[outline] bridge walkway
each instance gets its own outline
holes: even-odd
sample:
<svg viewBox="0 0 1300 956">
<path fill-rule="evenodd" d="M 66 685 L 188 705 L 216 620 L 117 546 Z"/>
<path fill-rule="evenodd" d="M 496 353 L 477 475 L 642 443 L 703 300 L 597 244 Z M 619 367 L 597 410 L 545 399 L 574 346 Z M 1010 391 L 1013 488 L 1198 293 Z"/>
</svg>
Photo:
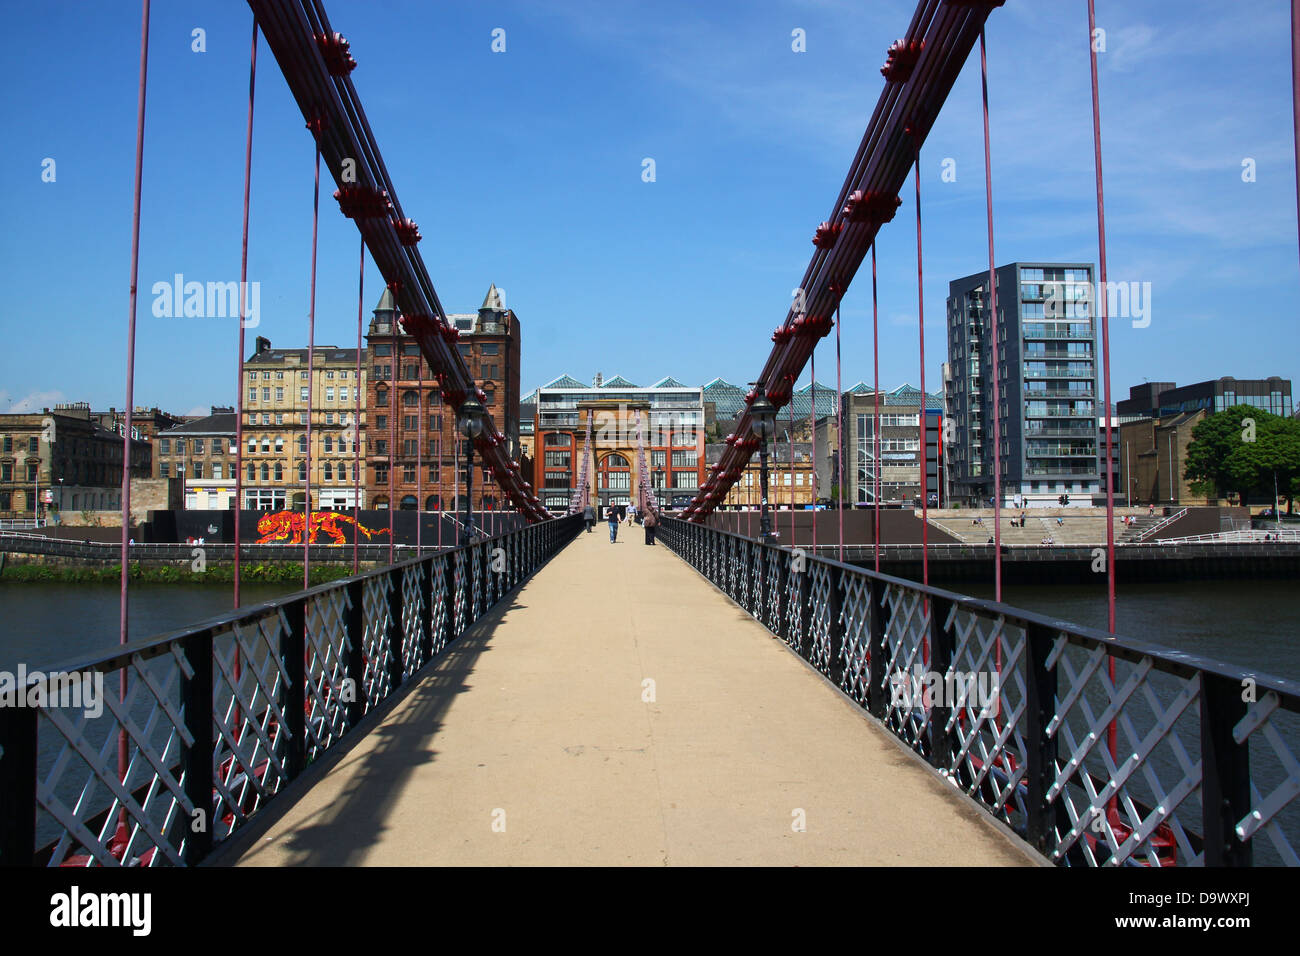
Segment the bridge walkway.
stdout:
<svg viewBox="0 0 1300 956">
<path fill-rule="evenodd" d="M 1033 865 L 1038 860 L 864 715 L 773 636 L 662 545 L 646 547 L 639 527 L 622 526 L 616 545 L 600 523 L 592 534 L 583 533 L 516 593 L 485 617 L 404 693 L 375 730 L 363 736 L 296 801 L 277 800 L 235 861 L 242 865 L 965 865 Z"/>
</svg>

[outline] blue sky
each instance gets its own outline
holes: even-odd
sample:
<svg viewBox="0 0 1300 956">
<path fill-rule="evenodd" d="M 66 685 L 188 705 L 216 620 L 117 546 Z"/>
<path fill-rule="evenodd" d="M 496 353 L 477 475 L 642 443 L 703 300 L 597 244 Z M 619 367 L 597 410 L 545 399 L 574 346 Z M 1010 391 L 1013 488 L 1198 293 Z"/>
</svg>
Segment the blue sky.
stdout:
<svg viewBox="0 0 1300 956">
<path fill-rule="evenodd" d="M 757 374 L 810 256 L 813 230 L 827 216 L 881 88 L 885 48 L 905 30 L 915 4 L 899 0 L 744 3 L 327 1 L 328 13 L 360 64 L 353 75 L 402 203 L 426 237 L 419 247 L 447 310 L 473 311 L 494 281 L 522 320 L 525 389 L 564 373 L 589 381 L 597 370 L 646 384 L 666 374 L 699 385 L 718 375 L 742 384 Z M 1144 379 L 1189 382 L 1221 376 L 1296 375 L 1298 278 L 1288 10 L 1283 0 L 1097 0 L 1107 51 L 1100 57 L 1110 279 L 1152 283 L 1151 325 L 1112 322 L 1112 384 L 1116 401 Z M 9 92 L 0 106 L 8 141 L 0 156 L 5 216 L 0 412 L 84 399 L 99 407 L 123 405 L 140 5 L 136 0 L 4 2 Z M 158 280 L 237 280 L 251 12 L 240 2 L 155 2 L 150 45 L 135 401 L 182 413 L 233 400 L 238 330 L 233 319 L 154 318 L 150 288 Z M 997 260 L 1097 260 L 1085 0 L 1011 1 L 991 15 L 988 30 Z M 262 284 L 260 333 L 279 346 L 306 346 L 313 145 L 265 43 L 259 49 L 249 278 Z M 939 385 L 947 281 L 987 267 L 978 56 L 969 62 L 922 153 L 927 386 Z M 897 219 L 880 233 L 881 383 L 888 386 L 919 379 L 913 189 L 909 179 Z M 355 344 L 357 233 L 323 187 L 316 343 Z M 871 377 L 871 289 L 865 269 L 844 299 L 844 384 Z M 367 316 L 380 291 L 377 270 L 367 265 Z M 833 341 L 820 348 L 819 376 L 833 375 Z M 206 53 L 191 52 L 193 28 L 206 30 Z M 506 53 L 491 52 L 493 29 L 506 30 Z M 791 51 L 793 29 L 806 31 L 807 53 Z M 44 158 L 56 160 L 56 182 L 41 182 Z M 643 158 L 655 159 L 656 182 L 642 182 Z M 956 182 L 941 181 L 943 160 L 955 160 Z M 1253 159 L 1257 180 L 1242 182 L 1244 159 Z"/>
</svg>

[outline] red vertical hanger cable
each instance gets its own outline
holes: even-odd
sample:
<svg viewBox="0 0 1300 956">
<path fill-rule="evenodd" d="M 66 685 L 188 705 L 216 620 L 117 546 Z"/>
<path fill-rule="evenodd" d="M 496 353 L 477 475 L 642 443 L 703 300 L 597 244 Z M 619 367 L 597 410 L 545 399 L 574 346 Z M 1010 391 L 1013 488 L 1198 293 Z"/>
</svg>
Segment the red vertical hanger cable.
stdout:
<svg viewBox="0 0 1300 956">
<path fill-rule="evenodd" d="M 361 532 L 359 512 L 360 494 L 360 410 L 361 404 L 360 385 L 362 378 L 362 346 L 364 302 L 364 270 L 366 250 L 363 235 L 360 246 L 357 335 L 357 355 L 354 385 L 354 409 L 352 419 L 351 438 L 354 461 L 353 477 L 354 481 L 353 514 L 353 574 L 359 571 L 358 549 Z"/>
<path fill-rule="evenodd" d="M 142 184 L 144 128 L 146 96 L 150 8 L 150 0 L 143 0 L 137 115 L 136 157 L 135 161 L 131 266 L 127 342 L 125 421 L 123 429 L 122 499 L 122 525 L 120 551 L 120 643 L 128 643 L 130 505 L 130 478 L 132 443 L 132 422 L 139 253 L 139 239 Z M 126 730 L 121 728 L 118 739 L 118 775 L 125 785 L 129 766 Z M 128 668 L 123 667 L 119 674 L 120 700 L 125 704 L 128 689 L 127 680 Z M 119 812 L 119 831 L 126 826 L 127 812 L 124 805 Z M 33 515 L 39 515 L 39 503 L 33 501 Z"/>
<path fill-rule="evenodd" d="M 1114 511 L 1114 491 L 1111 434 L 1111 395 L 1107 301 L 1105 291 L 1107 287 L 1107 263 L 1106 250 L 1097 53 L 1095 41 L 1095 0 L 1088 0 L 1088 40 L 1090 55 L 1097 210 L 1099 241 L 1099 271 L 1096 297 L 1102 335 L 1106 458 L 1107 608 L 1108 632 L 1114 633 L 1116 623 L 1115 596 Z M 1117 728 L 1113 719 L 1108 726 L 1107 740 L 1112 762 L 1115 758 L 1117 749 Z M 1112 685 L 1115 679 L 1114 656 L 1108 656 L 1108 672 Z M 1116 797 L 1109 802 L 1109 813 L 1115 813 Z"/>
<path fill-rule="evenodd" d="M 836 432 L 837 450 L 836 454 L 838 498 L 837 502 L 838 524 L 838 560 L 842 562 L 844 558 L 843 512 L 844 502 L 844 486 L 846 478 L 846 469 L 844 459 L 844 444 L 842 406 L 842 375 L 841 364 L 840 303 L 842 291 L 836 293 L 835 316 L 836 340 Z"/>
<path fill-rule="evenodd" d="M 914 178 L 916 198 L 918 303 L 919 356 L 920 368 L 920 389 L 918 427 L 920 455 L 920 483 L 922 507 L 922 583 L 928 586 L 928 451 L 927 447 L 928 433 L 928 397 L 925 384 L 925 353 L 922 240 L 920 174 L 920 147 L 914 136 L 915 156 Z"/>
<path fill-rule="evenodd" d="M 817 540 L 817 522 L 818 482 L 817 459 L 816 426 L 817 421 L 815 361 L 815 344 L 813 349 L 810 353 L 811 377 L 811 400 L 809 421 L 811 444 L 811 454 L 812 506 L 812 554 L 816 556 Z"/>
<path fill-rule="evenodd" d="M 311 478 L 312 447 L 312 420 L 314 389 L 314 315 L 315 311 L 319 205 L 320 159 L 320 136 L 323 128 L 321 119 L 317 119 L 310 126 L 314 135 L 314 182 L 310 290 L 309 300 L 307 374 L 306 449 L 304 463 L 304 520 L 303 539 L 304 553 L 303 588 L 309 588 L 310 543 L 312 538 Z"/>
<path fill-rule="evenodd" d="M 992 385 L 992 409 L 990 417 L 993 433 L 994 515 L 994 529 L 995 601 L 1002 601 L 1002 582 L 1000 512 L 1002 499 L 1001 476 L 1000 372 L 996 277 L 995 270 L 991 169 L 986 47 L 984 31 L 981 27 L 980 43 L 983 112 L 989 271 L 988 290 L 991 347 L 990 354 Z M 998 651 L 1000 656 L 1001 644 L 999 640 Z"/>
<path fill-rule="evenodd" d="M 258 27 L 254 17 L 251 46 L 244 180 L 240 284 L 240 319 L 238 337 L 235 438 L 236 443 L 234 520 L 233 525 L 234 552 L 233 561 L 233 608 L 238 609 L 241 605 L 241 560 L 240 556 L 241 534 L 243 458 L 244 373 L 245 327 L 247 312 L 247 274 L 249 219 L 251 180 L 251 162 Z M 236 647 L 235 674 L 237 680 L 240 675 L 240 653 Z"/>
<path fill-rule="evenodd" d="M 880 573 L 880 543 L 881 443 L 880 430 L 881 426 L 879 376 L 877 264 L 876 255 L 876 244 L 873 239 L 871 250 L 872 259 L 873 343 L 873 396 L 874 400 L 873 447 L 873 534 L 874 571 Z"/>
</svg>

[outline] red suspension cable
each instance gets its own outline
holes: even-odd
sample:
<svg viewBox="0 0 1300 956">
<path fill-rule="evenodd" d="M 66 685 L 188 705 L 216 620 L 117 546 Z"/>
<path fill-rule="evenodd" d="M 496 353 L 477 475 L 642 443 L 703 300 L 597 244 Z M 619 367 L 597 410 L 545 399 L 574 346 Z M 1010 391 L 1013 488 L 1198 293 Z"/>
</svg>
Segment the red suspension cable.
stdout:
<svg viewBox="0 0 1300 956">
<path fill-rule="evenodd" d="M 838 560 L 842 562 L 844 557 L 843 511 L 844 503 L 844 486 L 846 478 L 846 469 L 844 459 L 844 445 L 842 403 L 841 334 L 840 301 L 842 292 L 837 292 L 835 304 L 836 352 L 836 398 L 837 444 L 838 502 Z"/>
<path fill-rule="evenodd" d="M 996 276 L 995 269 L 991 167 L 986 48 L 984 30 L 980 30 L 980 50 L 983 110 L 989 271 L 990 359 L 992 366 L 992 411 L 991 417 L 993 432 L 994 509 L 994 527 L 995 601 L 1002 601 L 1002 581 L 1000 511 L 1002 495 L 1001 482 L 1000 375 Z M 999 655 L 1002 646 L 999 640 Z"/>
<path fill-rule="evenodd" d="M 920 388 L 919 441 L 921 456 L 920 482 L 922 506 L 922 583 L 928 585 L 928 426 L 928 397 L 925 384 L 925 346 L 924 321 L 923 270 L 920 176 L 920 144 L 914 140 L 915 148 L 915 162 L 914 177 L 916 197 L 917 244 L 918 312 L 920 378 Z"/>
<path fill-rule="evenodd" d="M 236 442 L 233 588 L 233 607 L 237 609 L 241 606 L 241 559 L 240 555 L 241 535 L 243 458 L 244 376 L 245 325 L 247 314 L 247 274 L 252 145 L 258 26 L 254 17 L 251 44 L 243 203 L 243 219 L 241 245 L 240 290 L 240 317 L 238 337 L 235 438 Z M 236 680 L 240 675 L 240 653 L 237 646 L 235 664 Z"/>
<path fill-rule="evenodd" d="M 122 488 L 122 527 L 120 543 L 120 644 L 128 643 L 130 504 L 133 398 L 139 253 L 140 219 L 150 11 L 150 0 L 143 0 L 137 115 L 136 155 L 134 181 L 131 268 L 127 338 L 126 391 L 123 436 Z M 129 766 L 127 735 L 123 727 L 118 735 L 118 775 L 125 785 Z M 128 689 L 127 676 L 129 668 L 123 667 L 119 675 L 119 698 L 125 705 Z M 124 805 L 119 812 L 119 831 L 127 825 L 127 812 Z M 33 501 L 33 515 L 39 515 L 39 503 Z"/>
<path fill-rule="evenodd" d="M 363 236 L 360 243 L 359 272 L 357 334 L 357 354 L 354 396 L 355 400 L 351 434 L 354 455 L 353 550 L 353 574 L 359 571 L 359 539 L 361 534 L 359 521 L 360 485 L 360 407 L 361 403 L 360 386 L 362 378 L 362 339 L 363 333 L 365 244 Z"/>
<path fill-rule="evenodd" d="M 309 331 L 307 373 L 306 453 L 304 475 L 305 504 L 303 588 L 309 588 L 310 545 L 312 536 L 311 482 L 310 477 L 312 457 L 312 421 L 314 386 L 314 317 L 315 309 L 319 206 L 320 160 L 320 129 L 318 124 L 314 131 L 314 176 L 313 215 L 309 312 Z"/>
<path fill-rule="evenodd" d="M 815 344 L 810 354 L 811 376 L 811 388 L 812 400 L 809 419 L 811 440 L 812 486 L 812 497 L 813 501 L 812 516 L 812 554 L 816 555 L 817 542 L 818 490 L 816 427 L 817 416 L 816 401 Z"/>
<path fill-rule="evenodd" d="M 877 261 L 876 257 L 876 244 L 874 240 L 871 247 L 872 263 L 873 337 L 874 413 L 873 436 L 874 440 L 873 457 L 873 536 L 874 570 L 880 573 L 880 501 L 881 487 L 880 474 L 881 466 L 880 401 L 879 378 Z"/>
</svg>

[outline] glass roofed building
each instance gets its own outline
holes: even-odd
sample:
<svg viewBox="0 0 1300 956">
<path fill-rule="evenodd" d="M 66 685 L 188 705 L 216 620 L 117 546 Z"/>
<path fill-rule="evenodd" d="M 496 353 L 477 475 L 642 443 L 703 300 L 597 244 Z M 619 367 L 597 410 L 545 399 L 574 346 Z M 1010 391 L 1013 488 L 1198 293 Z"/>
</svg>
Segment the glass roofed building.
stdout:
<svg viewBox="0 0 1300 956">
<path fill-rule="evenodd" d="M 657 496 L 665 508 L 681 507 L 695 495 L 705 474 L 703 389 L 685 385 L 669 376 L 642 387 L 618 375 L 606 380 L 598 373 L 590 386 L 565 374 L 536 390 L 534 487 L 544 506 L 552 511 L 567 511 L 583 467 L 582 452 L 588 418 L 592 420 L 593 444 L 587 475 L 592 505 L 624 505 L 637 502 L 641 489 L 636 470 L 637 426 L 644 426 L 646 457 L 652 488 L 644 489 L 648 495 Z"/>
</svg>

